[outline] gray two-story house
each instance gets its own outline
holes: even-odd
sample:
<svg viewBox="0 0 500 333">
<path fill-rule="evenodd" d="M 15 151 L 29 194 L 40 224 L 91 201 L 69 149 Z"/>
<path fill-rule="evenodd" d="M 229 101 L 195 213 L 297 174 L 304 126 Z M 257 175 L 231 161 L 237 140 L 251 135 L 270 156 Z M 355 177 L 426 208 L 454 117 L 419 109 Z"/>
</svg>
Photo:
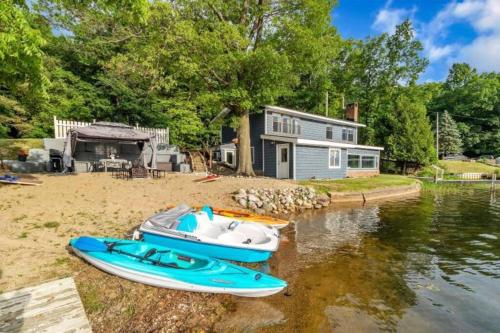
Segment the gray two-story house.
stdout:
<svg viewBox="0 0 500 333">
<path fill-rule="evenodd" d="M 253 167 L 256 172 L 268 177 L 298 179 L 328 179 L 374 175 L 379 173 L 379 162 L 381 147 L 358 145 L 358 129 L 366 126 L 357 122 L 357 108 L 348 116 L 353 120 L 340 120 L 275 106 L 266 106 L 263 113 L 250 115 L 251 148 Z M 222 144 L 220 148 L 222 161 L 234 166 L 236 165 L 236 147 L 233 142 L 236 136 L 234 129 L 224 126 L 221 131 L 221 140 Z"/>
</svg>

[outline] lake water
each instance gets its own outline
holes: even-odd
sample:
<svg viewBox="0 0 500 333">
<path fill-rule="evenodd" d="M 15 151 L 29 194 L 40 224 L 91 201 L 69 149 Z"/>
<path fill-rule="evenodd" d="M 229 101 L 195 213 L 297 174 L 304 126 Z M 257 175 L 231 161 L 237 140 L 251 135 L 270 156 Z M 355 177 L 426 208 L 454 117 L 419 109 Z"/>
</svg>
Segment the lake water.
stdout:
<svg viewBox="0 0 500 333">
<path fill-rule="evenodd" d="M 296 218 L 296 226 L 284 232 L 289 241 L 282 245 L 267 267 L 271 273 L 287 280 L 290 285 L 288 296 L 281 294 L 269 298 L 256 300 L 239 300 L 234 309 L 227 317 L 225 328 L 231 330 L 242 330 L 268 332 L 366 332 L 389 331 L 414 332 L 500 332 L 500 201 L 491 196 L 488 190 L 456 188 L 439 193 L 425 192 L 418 198 L 355 207 L 333 208 L 327 211 L 306 213 Z"/>
</svg>

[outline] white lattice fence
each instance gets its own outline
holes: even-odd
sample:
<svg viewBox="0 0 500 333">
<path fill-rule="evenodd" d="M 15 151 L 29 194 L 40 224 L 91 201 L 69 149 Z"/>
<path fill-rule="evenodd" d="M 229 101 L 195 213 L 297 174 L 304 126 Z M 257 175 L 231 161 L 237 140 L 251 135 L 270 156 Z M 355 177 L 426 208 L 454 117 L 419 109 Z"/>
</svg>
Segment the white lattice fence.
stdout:
<svg viewBox="0 0 500 333">
<path fill-rule="evenodd" d="M 54 138 L 66 138 L 67 130 L 78 127 L 84 127 L 93 124 L 89 122 L 83 122 L 67 120 L 61 120 L 54 116 Z M 169 128 L 152 128 L 140 127 L 137 123 L 134 127 L 136 130 L 147 133 L 152 135 L 156 135 L 158 143 L 169 143 Z"/>
</svg>

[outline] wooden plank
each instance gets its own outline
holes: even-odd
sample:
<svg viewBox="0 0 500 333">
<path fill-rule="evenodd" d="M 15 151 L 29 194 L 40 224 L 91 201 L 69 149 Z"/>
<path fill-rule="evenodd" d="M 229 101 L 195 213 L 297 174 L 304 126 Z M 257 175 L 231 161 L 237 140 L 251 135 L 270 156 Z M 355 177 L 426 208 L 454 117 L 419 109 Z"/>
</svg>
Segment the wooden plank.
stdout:
<svg viewBox="0 0 500 333">
<path fill-rule="evenodd" d="M 25 333 L 46 332 L 59 332 L 63 333 L 67 332 L 90 333 L 91 329 L 73 279 L 72 277 L 53 281 L 36 286 L 5 293 L 0 295 L 0 332 L 21 332 Z"/>
</svg>

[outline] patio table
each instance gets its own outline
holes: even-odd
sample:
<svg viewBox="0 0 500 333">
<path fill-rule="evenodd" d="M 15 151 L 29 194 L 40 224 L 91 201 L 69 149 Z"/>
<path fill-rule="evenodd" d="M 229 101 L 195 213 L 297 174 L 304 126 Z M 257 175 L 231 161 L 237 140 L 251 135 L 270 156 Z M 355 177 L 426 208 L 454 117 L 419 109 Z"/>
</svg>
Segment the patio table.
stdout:
<svg viewBox="0 0 500 333">
<path fill-rule="evenodd" d="M 107 168 L 110 167 L 121 168 L 123 164 L 129 163 L 128 162 L 128 161 L 124 159 L 118 159 L 114 158 L 116 159 L 100 159 L 99 162 L 101 164 L 104 166 L 104 171 L 107 172 Z"/>
</svg>

